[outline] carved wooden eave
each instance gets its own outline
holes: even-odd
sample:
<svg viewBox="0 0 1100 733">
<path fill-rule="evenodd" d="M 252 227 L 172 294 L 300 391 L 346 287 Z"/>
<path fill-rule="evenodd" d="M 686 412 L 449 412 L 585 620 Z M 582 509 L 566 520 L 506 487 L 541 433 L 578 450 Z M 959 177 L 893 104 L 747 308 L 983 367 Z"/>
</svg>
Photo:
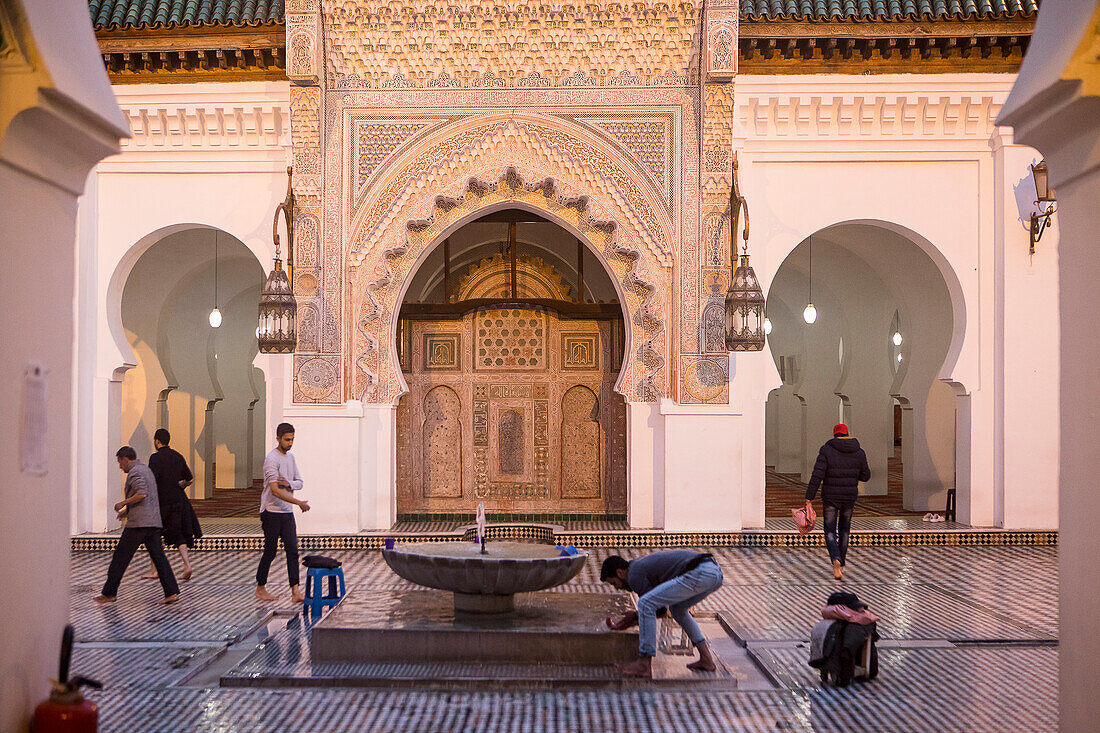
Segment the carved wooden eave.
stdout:
<svg viewBox="0 0 1100 733">
<path fill-rule="evenodd" d="M 285 80 L 285 25 L 280 23 L 255 26 L 99 30 L 96 35 L 111 83 L 157 83 L 256 80 Z"/>
<path fill-rule="evenodd" d="M 886 73 L 957 73 L 961 72 L 1016 73 L 1031 38 L 1035 18 L 933 21 L 898 21 L 880 22 L 838 21 L 822 22 L 777 20 L 741 21 L 739 40 L 740 69 L 742 74 Z"/>
</svg>

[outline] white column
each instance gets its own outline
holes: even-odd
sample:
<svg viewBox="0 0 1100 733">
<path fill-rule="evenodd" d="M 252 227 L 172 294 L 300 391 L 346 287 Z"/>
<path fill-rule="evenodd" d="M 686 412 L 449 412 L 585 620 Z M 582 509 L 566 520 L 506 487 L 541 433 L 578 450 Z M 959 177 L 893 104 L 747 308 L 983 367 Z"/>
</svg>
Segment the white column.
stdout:
<svg viewBox="0 0 1100 733">
<path fill-rule="evenodd" d="M 109 87 L 89 21 L 87 4 L 76 0 L 47 3 L 17 3 L 22 21 L 5 27 L 5 58 L 0 70 L 0 219 L 4 227 L 0 273 L 0 306 L 9 334 L 0 363 L 0 419 L 10 436 L 0 443 L 0 501 L 6 509 L 0 516 L 0 585 L 5 589 L 5 623 L 0 626 L 0 731 L 26 730 L 35 705 L 47 697 L 50 677 L 55 676 L 62 629 L 69 619 L 71 473 L 73 466 L 74 311 L 76 202 L 96 161 L 118 150 L 118 140 L 128 132 Z M 27 383 L 26 374 L 37 371 L 45 389 Z M 33 59 L 23 59 L 21 49 L 31 49 Z M 30 415 L 40 415 L 45 421 L 27 421 Z"/>
<path fill-rule="evenodd" d="M 303 491 L 296 496 L 309 502 L 311 510 L 297 517 L 300 534 L 354 533 L 360 529 L 360 425 L 363 415 L 362 407 L 356 400 L 343 405 L 328 406 L 316 405 L 300 405 L 288 407 L 283 411 L 282 421 L 291 423 L 295 429 L 295 442 L 292 450 L 303 479 Z M 275 445 L 275 425 L 270 425 L 269 430 L 268 450 Z"/>
<path fill-rule="evenodd" d="M 628 520 L 630 528 L 641 529 L 664 527 L 665 473 L 664 457 L 665 451 L 664 439 L 665 425 L 659 404 L 655 403 L 637 403 L 627 402 L 627 466 Z"/>
<path fill-rule="evenodd" d="M 742 527 L 743 458 L 744 420 L 740 414 L 732 414 L 730 405 L 680 405 L 666 399 L 659 406 L 665 422 L 664 497 L 664 530 L 672 532 L 720 531 L 739 531 Z M 753 458 L 762 457 L 758 438 L 754 441 Z"/>
<path fill-rule="evenodd" d="M 360 505 L 359 526 L 363 530 L 375 529 L 382 530 L 390 528 L 396 520 L 396 406 L 389 404 L 362 404 L 363 417 L 360 422 L 360 483 L 358 488 Z"/>
</svg>

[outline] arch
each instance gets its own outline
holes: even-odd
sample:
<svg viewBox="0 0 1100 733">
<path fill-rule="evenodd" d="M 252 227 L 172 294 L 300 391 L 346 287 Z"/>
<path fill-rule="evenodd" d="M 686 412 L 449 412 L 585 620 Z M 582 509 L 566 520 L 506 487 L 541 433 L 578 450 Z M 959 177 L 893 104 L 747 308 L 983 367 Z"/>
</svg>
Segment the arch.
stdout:
<svg viewBox="0 0 1100 733">
<path fill-rule="evenodd" d="M 112 334 L 128 352 L 125 361 L 113 371 L 119 387 L 111 390 L 107 406 L 109 424 L 120 428 L 110 439 L 122 438 L 140 451 L 152 450 L 150 434 L 155 427 L 169 427 L 174 434 L 173 446 L 186 455 L 198 480 L 194 488 L 202 499 L 213 490 L 214 465 L 218 465 L 219 488 L 249 488 L 257 475 L 256 454 L 262 446 L 262 423 L 252 419 L 252 410 L 266 395 L 265 377 L 254 365 L 258 347 L 251 337 L 255 328 L 255 308 L 264 271 L 253 250 L 228 233 L 221 233 L 217 261 L 221 275 L 217 302 L 225 317 L 219 329 L 205 328 L 212 297 L 214 258 L 213 235 L 219 228 L 181 224 L 161 229 L 132 246 L 112 274 L 113 305 L 107 310 Z"/>
<path fill-rule="evenodd" d="M 451 387 L 440 385 L 430 390 L 423 399 L 424 421 L 422 429 L 423 453 L 423 465 L 427 474 L 424 478 L 424 491 L 426 497 L 457 498 L 462 497 L 462 472 L 454 470 L 455 465 L 461 465 L 462 429 L 460 418 L 460 397 Z"/>
<path fill-rule="evenodd" d="M 561 469 L 561 483 L 563 498 L 591 498 L 601 496 L 602 455 L 601 432 L 598 419 L 599 401 L 595 393 L 585 385 L 573 385 L 561 397 L 561 436 L 562 446 Z"/>
<path fill-rule="evenodd" d="M 453 232 L 475 219 L 503 209 L 518 209 L 532 212 L 562 227 L 583 243 L 610 274 L 624 311 L 624 320 L 635 361 L 625 359 L 615 389 L 629 399 L 655 402 L 664 392 L 664 357 L 659 349 L 664 335 L 664 318 L 658 298 L 669 272 L 641 250 L 619 241 L 617 222 L 598 219 L 591 212 L 588 196 L 566 196 L 553 178 L 543 178 L 529 184 L 516 167 L 508 166 L 490 182 L 476 177 L 468 178 L 457 197 L 434 196 L 427 218 L 408 219 L 393 246 L 376 253 L 374 268 L 356 267 L 352 279 L 361 294 L 354 351 L 355 391 L 365 401 L 392 402 L 408 389 L 395 365 L 398 312 L 413 274 L 432 249 Z M 398 288 L 389 287 L 395 278 L 401 280 Z"/>
<path fill-rule="evenodd" d="M 962 385 L 962 378 L 955 371 L 965 340 L 967 321 L 967 309 L 965 295 L 959 278 L 953 266 L 941 250 L 925 236 L 909 227 L 885 220 L 872 218 L 853 218 L 838 221 L 816 229 L 797 234 L 786 241 L 793 243 L 786 250 L 775 269 L 770 272 L 767 282 L 769 286 L 775 275 L 788 260 L 797 248 L 811 236 L 825 233 L 845 226 L 862 225 L 889 231 L 907 240 L 928 256 L 941 275 L 949 293 L 952 308 L 953 328 L 948 351 L 939 374 L 939 379 Z"/>
<path fill-rule="evenodd" d="M 616 217 L 618 224 L 638 232 L 641 241 L 663 267 L 671 267 L 675 255 L 676 229 L 653 182 L 631 158 L 590 128 L 562 118 L 514 111 L 473 117 L 436 128 L 407 148 L 376 172 L 370 185 L 363 191 L 360 200 L 373 203 L 355 210 L 349 223 L 348 263 L 360 262 L 366 250 L 374 246 L 383 231 L 402 219 L 395 214 L 425 187 L 438 191 L 440 182 L 450 179 L 458 181 L 476 172 L 478 167 L 499 170 L 506 167 L 553 171 L 557 177 L 595 198 L 613 202 L 622 215 Z"/>
<path fill-rule="evenodd" d="M 966 309 L 959 280 L 945 256 L 927 240 L 905 227 L 878 220 L 852 219 L 829 225 L 813 233 L 814 244 L 821 243 L 823 260 L 819 270 L 818 247 L 814 247 L 813 300 L 822 312 L 815 326 L 805 326 L 797 314 L 806 300 L 797 290 L 806 286 L 806 238 L 785 256 L 768 284 L 768 309 L 774 325 L 768 345 L 775 361 L 792 350 L 816 354 L 811 383 L 800 385 L 797 392 L 807 398 L 813 414 L 809 447 L 825 437 L 826 425 L 836 420 L 851 424 L 854 432 L 864 438 L 873 473 L 867 494 L 898 494 L 899 487 L 889 478 L 904 468 L 902 494 L 906 510 L 942 509 L 943 492 L 954 485 L 950 470 L 970 439 L 955 430 L 953 414 L 957 405 L 943 394 L 966 337 Z M 908 396 L 921 417 L 920 429 L 907 431 L 901 466 L 892 439 L 893 430 L 892 397 Z M 889 336 L 897 322 L 909 324 L 899 350 Z M 785 431 L 769 425 L 767 441 L 775 441 Z M 904 351 L 904 361 L 899 365 L 894 359 Z M 786 297 L 775 290 L 782 282 Z M 789 342 L 782 333 L 789 328 Z"/>
</svg>

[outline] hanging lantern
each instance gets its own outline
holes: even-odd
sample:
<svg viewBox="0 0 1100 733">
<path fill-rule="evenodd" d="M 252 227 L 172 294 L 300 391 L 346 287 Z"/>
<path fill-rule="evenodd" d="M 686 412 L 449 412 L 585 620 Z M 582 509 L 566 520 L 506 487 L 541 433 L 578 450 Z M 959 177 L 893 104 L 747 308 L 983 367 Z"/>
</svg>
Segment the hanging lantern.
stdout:
<svg viewBox="0 0 1100 733">
<path fill-rule="evenodd" d="M 758 351 L 763 349 L 765 342 L 765 300 L 758 280 L 750 264 L 747 250 L 749 233 L 749 223 L 747 201 L 739 193 L 737 181 L 737 159 L 734 155 L 732 170 L 733 174 L 730 198 L 730 246 L 731 270 L 737 257 L 735 239 L 739 226 L 741 209 L 744 208 L 745 223 L 743 233 L 744 246 L 737 265 L 733 270 L 729 287 L 725 297 L 725 322 L 726 348 L 731 351 Z"/>
<path fill-rule="evenodd" d="M 273 227 L 273 239 L 275 247 L 274 269 L 270 272 L 260 296 L 258 326 L 256 333 L 259 344 L 259 350 L 263 353 L 293 353 L 296 347 L 296 301 L 293 294 L 291 279 L 283 269 L 280 257 L 278 226 L 280 212 L 285 215 L 288 243 L 288 271 L 292 257 L 293 227 L 293 195 L 289 179 L 287 197 L 276 209 Z M 288 177 L 293 169 L 288 168 Z"/>
</svg>

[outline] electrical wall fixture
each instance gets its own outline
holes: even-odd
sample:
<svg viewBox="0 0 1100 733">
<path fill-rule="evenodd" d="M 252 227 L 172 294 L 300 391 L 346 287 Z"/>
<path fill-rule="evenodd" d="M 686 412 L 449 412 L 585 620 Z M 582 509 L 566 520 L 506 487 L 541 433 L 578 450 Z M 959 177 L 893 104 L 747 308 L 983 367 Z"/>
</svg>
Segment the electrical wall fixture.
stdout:
<svg viewBox="0 0 1100 733">
<path fill-rule="evenodd" d="M 214 272 L 214 306 L 207 319 L 211 328 L 219 328 L 222 322 L 222 315 L 218 307 L 218 230 L 215 228 L 215 249 Z"/>
<path fill-rule="evenodd" d="M 771 334 L 773 326 L 769 318 L 765 318 L 763 326 L 763 329 L 766 336 Z"/>
<path fill-rule="evenodd" d="M 753 269 L 749 263 L 748 247 L 749 231 L 749 218 L 747 202 L 739 191 L 737 176 L 738 160 L 734 154 L 732 165 L 732 177 L 730 193 L 730 239 L 731 281 L 725 297 L 725 328 L 726 348 L 731 351 L 758 351 L 763 349 L 766 335 L 765 302 L 761 287 Z M 740 225 L 742 208 L 744 211 L 743 246 L 739 261 L 737 255 L 736 238 Z"/>
<path fill-rule="evenodd" d="M 1035 203 L 1038 209 L 1037 213 L 1032 212 L 1030 220 L 1030 239 L 1029 254 L 1034 255 L 1036 243 L 1040 240 L 1043 233 L 1050 224 L 1052 216 L 1056 209 L 1056 202 L 1055 191 L 1049 186 L 1049 172 L 1044 159 L 1038 163 L 1031 166 L 1031 170 L 1035 185 L 1037 199 Z"/>
<path fill-rule="evenodd" d="M 903 342 L 903 337 L 900 331 L 895 330 L 892 337 L 892 343 L 896 346 L 901 346 Z"/>
<path fill-rule="evenodd" d="M 803 319 L 808 324 L 814 324 L 817 318 L 817 310 L 812 301 L 812 237 L 810 237 L 808 242 L 809 256 L 808 303 L 803 312 Z"/>
<path fill-rule="evenodd" d="M 287 167 L 288 186 L 286 199 L 275 209 L 273 225 L 273 241 L 275 248 L 274 267 L 268 276 L 260 297 L 259 308 L 259 324 L 256 332 L 260 351 L 264 353 L 293 353 L 296 347 L 296 302 L 292 289 L 292 280 L 293 213 L 292 168 Z M 288 240 L 287 271 L 282 270 L 278 229 L 280 212 L 284 215 Z"/>
</svg>

